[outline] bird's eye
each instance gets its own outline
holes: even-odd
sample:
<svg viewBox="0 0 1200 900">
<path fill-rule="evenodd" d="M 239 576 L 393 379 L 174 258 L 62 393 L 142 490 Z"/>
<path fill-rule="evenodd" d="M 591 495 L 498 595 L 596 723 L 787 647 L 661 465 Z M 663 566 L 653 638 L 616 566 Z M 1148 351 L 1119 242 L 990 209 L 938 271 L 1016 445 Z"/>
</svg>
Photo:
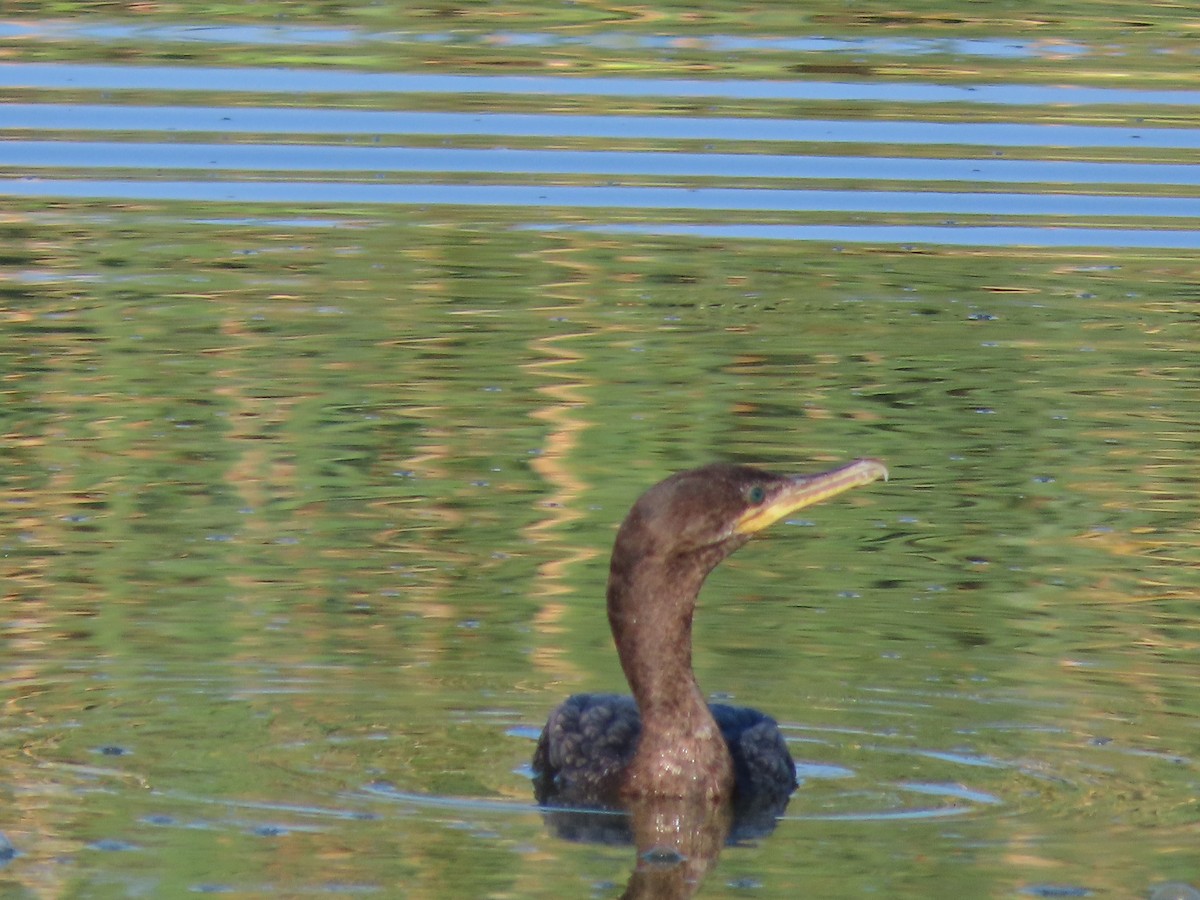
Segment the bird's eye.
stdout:
<svg viewBox="0 0 1200 900">
<path fill-rule="evenodd" d="M 749 502 L 753 504 L 759 504 L 763 502 L 766 496 L 766 491 L 764 487 L 760 485 L 754 485 L 748 489 L 746 496 Z"/>
</svg>

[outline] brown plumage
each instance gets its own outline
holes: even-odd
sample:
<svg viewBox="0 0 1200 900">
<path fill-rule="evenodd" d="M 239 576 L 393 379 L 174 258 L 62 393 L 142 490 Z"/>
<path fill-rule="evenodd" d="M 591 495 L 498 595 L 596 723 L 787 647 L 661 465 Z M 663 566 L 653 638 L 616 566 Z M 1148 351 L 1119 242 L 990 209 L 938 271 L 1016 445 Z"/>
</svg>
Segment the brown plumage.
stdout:
<svg viewBox="0 0 1200 900">
<path fill-rule="evenodd" d="M 791 512 L 887 475 L 884 465 L 874 460 L 859 460 L 828 472 L 809 476 L 785 476 L 743 466 L 716 464 L 676 474 L 649 489 L 634 505 L 618 531 L 612 555 L 607 594 L 608 616 L 621 663 L 634 697 L 603 694 L 572 696 L 551 713 L 534 754 L 535 792 L 542 805 L 581 807 L 619 807 L 627 799 L 640 796 L 703 796 L 717 802 L 734 801 L 739 808 L 781 807 L 796 786 L 794 763 L 773 719 L 752 709 L 706 704 L 691 667 L 691 629 L 697 594 L 710 571 L 757 532 Z"/>
</svg>

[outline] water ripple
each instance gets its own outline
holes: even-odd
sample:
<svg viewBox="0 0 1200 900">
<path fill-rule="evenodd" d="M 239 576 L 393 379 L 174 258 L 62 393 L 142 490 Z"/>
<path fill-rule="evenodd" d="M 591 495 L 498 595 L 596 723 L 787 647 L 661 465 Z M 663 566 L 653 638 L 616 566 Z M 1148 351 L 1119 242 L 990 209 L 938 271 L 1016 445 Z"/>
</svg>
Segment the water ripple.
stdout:
<svg viewBox="0 0 1200 900">
<path fill-rule="evenodd" d="M 987 193 L 783 190 L 707 188 L 574 187 L 537 185 L 375 184 L 311 182 L 156 181 L 11 179 L 0 181 L 0 194 L 15 196 L 43 196 L 268 202 L 494 206 L 548 208 L 612 208 L 677 210 L 799 212 L 841 212 L 976 215 L 1047 215 L 1100 217 L 1131 216 L 1170 218 L 1195 217 L 1198 203 L 1193 198 Z"/>
<path fill-rule="evenodd" d="M 80 41 L 104 44 L 135 42 L 187 43 L 272 46 L 303 45 L 359 45 L 376 44 L 428 46 L 457 45 L 512 48 L 577 48 L 625 52 L 686 50 L 723 54 L 842 54 L 907 57 L 936 55 L 994 60 L 1067 59 L 1118 55 L 1129 50 L 1111 42 L 1096 45 L 1082 40 L 1023 38 L 983 35 L 970 37 L 871 36 L 716 34 L 645 34 L 611 31 L 381 31 L 360 28 L 286 24 L 268 25 L 208 23 L 180 24 L 146 21 L 132 25 L 118 20 L 69 19 L 0 23 L 0 39 L 30 41 Z"/>
<path fill-rule="evenodd" d="M 182 67 L 12 63 L 0 65 L 0 86 L 9 88 L 119 90 L 327 93 L 542 95 L 566 95 L 586 97 L 657 97 L 785 101 L 915 103 L 962 103 L 1007 106 L 1065 104 L 1076 106 L 1103 105 L 1133 105 L 1194 106 L 1200 104 L 1200 91 L 1021 84 L 936 84 L 906 81 L 838 82 L 772 79 L 694 79 L 518 75 L 506 76 L 399 72 L 388 73 L 292 68 Z"/>
<path fill-rule="evenodd" d="M 993 226 L 839 225 L 765 225 L 746 223 L 702 224 L 650 223 L 641 224 L 617 223 L 586 225 L 567 225 L 544 223 L 524 226 L 534 230 L 558 230 L 732 239 L 799 241 L 826 241 L 836 244 L 898 244 L 906 246 L 1031 246 L 1073 248 L 1144 248 L 1200 250 L 1200 231 L 1163 229 L 1148 230 L 1088 228 Z"/>
<path fill-rule="evenodd" d="M 859 180 L 868 169 L 874 179 L 910 182 L 1043 183 L 1069 188 L 1085 184 L 1174 185 L 1200 187 L 1200 169 L 1193 165 L 993 159 L 899 158 L 762 154 L 540 150 L 470 149 L 254 144 L 114 142 L 8 141 L 0 143 L 0 166 L 38 168 L 96 168 L 260 170 L 289 171 L 474 173 L 478 174 L 706 177 L 727 179 L 770 178 Z"/>
<path fill-rule="evenodd" d="M 343 134 L 360 136 L 405 134 L 409 135 L 686 140 L 708 141 L 750 139 L 758 142 L 841 143 L 1007 147 L 1125 147 L 1172 149 L 1200 149 L 1200 128 L 1158 128 L 1006 123 L 949 123 L 945 122 L 607 115 L 560 115 L 254 107 L 123 106 L 99 104 L 14 103 L 4 106 L 3 130 L 146 131 L 241 133 Z"/>
</svg>

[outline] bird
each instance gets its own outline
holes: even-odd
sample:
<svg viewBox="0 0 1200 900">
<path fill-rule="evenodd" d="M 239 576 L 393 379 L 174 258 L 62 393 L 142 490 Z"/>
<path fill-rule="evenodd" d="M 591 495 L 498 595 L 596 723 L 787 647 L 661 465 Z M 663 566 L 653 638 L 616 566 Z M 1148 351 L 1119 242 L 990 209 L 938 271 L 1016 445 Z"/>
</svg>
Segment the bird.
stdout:
<svg viewBox="0 0 1200 900">
<path fill-rule="evenodd" d="M 706 702 L 692 668 L 692 622 L 698 594 L 709 572 L 757 533 L 795 511 L 887 476 L 884 463 L 874 459 L 860 459 L 819 474 L 783 475 L 744 465 L 716 463 L 674 474 L 650 488 L 636 501 L 616 533 L 607 587 L 607 614 L 619 658 L 632 695 L 575 694 L 553 709 L 539 738 L 532 763 L 535 798 L 542 807 L 618 810 L 646 797 L 697 798 L 715 803 L 732 803 L 740 810 L 770 809 L 781 812 L 797 785 L 794 763 L 775 720 L 758 710 Z"/>
</svg>

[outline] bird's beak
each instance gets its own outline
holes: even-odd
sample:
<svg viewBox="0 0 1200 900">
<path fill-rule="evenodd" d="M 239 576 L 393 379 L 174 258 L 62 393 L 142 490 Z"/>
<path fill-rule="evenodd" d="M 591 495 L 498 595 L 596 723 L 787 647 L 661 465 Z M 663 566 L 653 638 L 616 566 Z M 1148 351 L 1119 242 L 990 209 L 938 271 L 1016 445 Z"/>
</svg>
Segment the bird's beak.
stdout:
<svg viewBox="0 0 1200 900">
<path fill-rule="evenodd" d="M 739 519 L 733 528 L 736 533 L 749 535 L 759 532 L 789 514 L 833 497 L 851 489 L 880 479 L 887 480 L 888 472 L 884 464 L 876 459 L 860 459 L 823 473 L 795 476 L 788 480 L 772 497 L 746 511 Z"/>
</svg>

